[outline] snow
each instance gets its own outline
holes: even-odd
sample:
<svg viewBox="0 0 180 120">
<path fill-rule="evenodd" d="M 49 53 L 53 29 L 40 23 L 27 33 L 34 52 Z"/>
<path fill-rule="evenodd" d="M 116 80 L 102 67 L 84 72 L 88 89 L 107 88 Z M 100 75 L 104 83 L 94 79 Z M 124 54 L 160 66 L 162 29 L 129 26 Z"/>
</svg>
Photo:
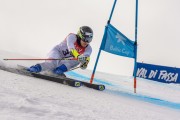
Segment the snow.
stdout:
<svg viewBox="0 0 180 120">
<path fill-rule="evenodd" d="M 94 82 L 103 84 L 106 86 L 106 90 L 102 91 L 99 91 L 84 87 L 76 88 L 45 80 L 30 77 L 7 72 L 0 69 L 0 119 L 3 120 L 176 120 L 180 119 L 180 84 L 168 84 L 137 78 L 137 94 L 133 93 L 133 81 L 132 77 L 122 76 L 99 72 L 96 73 Z M 15 67 L 17 63 L 18 64 L 27 65 L 33 64 L 26 61 L 3 61 L 2 58 L 14 55 L 16 56 L 23 57 L 23 56 L 15 54 L 11 54 L 0 50 L 0 65 Z M 82 70 L 78 69 L 65 74 L 70 77 L 83 80 L 88 81 L 90 77 L 92 71 L 88 70 Z"/>
</svg>

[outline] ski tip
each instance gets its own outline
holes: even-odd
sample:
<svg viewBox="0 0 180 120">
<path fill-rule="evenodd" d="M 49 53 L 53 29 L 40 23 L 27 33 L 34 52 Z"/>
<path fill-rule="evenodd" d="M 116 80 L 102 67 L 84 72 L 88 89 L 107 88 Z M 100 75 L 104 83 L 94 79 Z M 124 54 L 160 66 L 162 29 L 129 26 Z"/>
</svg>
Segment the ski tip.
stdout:
<svg viewBox="0 0 180 120">
<path fill-rule="evenodd" d="M 75 81 L 74 86 L 76 87 L 80 87 L 81 86 L 81 82 L 77 81 Z"/>
<path fill-rule="evenodd" d="M 105 90 L 105 86 L 103 85 L 99 85 L 98 88 L 98 90 L 102 91 Z"/>
</svg>

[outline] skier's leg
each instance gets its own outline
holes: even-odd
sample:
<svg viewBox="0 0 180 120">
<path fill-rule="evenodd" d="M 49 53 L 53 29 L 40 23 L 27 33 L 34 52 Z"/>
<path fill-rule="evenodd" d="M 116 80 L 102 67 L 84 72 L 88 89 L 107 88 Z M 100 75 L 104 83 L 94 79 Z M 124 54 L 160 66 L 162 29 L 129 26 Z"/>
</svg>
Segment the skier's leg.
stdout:
<svg viewBox="0 0 180 120">
<path fill-rule="evenodd" d="M 46 71 L 46 70 L 50 71 L 57 67 L 60 61 L 61 60 L 48 60 L 42 63 L 40 63 L 41 67 L 42 67 L 42 71 Z M 58 47 L 55 47 L 49 52 L 48 57 L 48 58 L 53 59 L 58 59 L 62 58 L 60 53 L 57 48 Z"/>
<path fill-rule="evenodd" d="M 58 74 L 62 74 L 67 71 L 71 69 L 72 68 L 76 67 L 79 63 L 78 61 L 74 60 L 68 60 L 70 61 L 66 60 L 63 60 L 58 63 L 58 67 L 56 67 L 53 71 L 53 73 Z"/>
<path fill-rule="evenodd" d="M 46 60 L 45 62 L 39 63 L 35 65 L 30 67 L 29 69 L 28 67 L 28 71 L 33 72 L 39 72 L 43 71 L 50 70 L 50 71 L 57 67 L 59 63 L 59 60 Z M 49 52 L 48 57 L 50 59 L 57 59 L 61 58 L 61 55 L 56 47 L 55 47 Z"/>
</svg>

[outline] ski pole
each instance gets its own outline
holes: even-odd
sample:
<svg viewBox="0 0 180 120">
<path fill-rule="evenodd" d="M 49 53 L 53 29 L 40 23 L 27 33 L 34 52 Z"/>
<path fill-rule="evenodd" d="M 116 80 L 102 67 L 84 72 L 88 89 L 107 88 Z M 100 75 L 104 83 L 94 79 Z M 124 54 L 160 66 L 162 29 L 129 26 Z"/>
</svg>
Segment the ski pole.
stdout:
<svg viewBox="0 0 180 120">
<path fill-rule="evenodd" d="M 73 68 L 67 71 L 67 72 L 80 68 L 80 66 Z"/>
<path fill-rule="evenodd" d="M 6 61 L 11 60 L 77 60 L 77 58 L 56 58 L 58 59 L 50 58 L 34 58 L 36 59 L 32 58 L 9 58 L 11 59 L 5 58 L 7 59 L 2 59 Z"/>
</svg>

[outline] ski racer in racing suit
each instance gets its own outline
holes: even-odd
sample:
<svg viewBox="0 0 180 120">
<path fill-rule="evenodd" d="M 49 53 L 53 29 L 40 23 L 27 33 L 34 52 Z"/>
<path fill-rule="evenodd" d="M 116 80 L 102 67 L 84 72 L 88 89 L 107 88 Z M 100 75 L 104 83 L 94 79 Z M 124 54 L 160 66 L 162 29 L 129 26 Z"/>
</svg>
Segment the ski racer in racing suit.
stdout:
<svg viewBox="0 0 180 120">
<path fill-rule="evenodd" d="M 78 33 L 76 34 L 71 33 L 66 37 L 64 41 L 57 45 L 49 52 L 48 57 L 50 59 L 59 59 L 59 60 L 49 60 L 46 61 L 32 66 L 27 69 L 28 71 L 38 73 L 42 71 L 51 71 L 56 74 L 62 74 L 67 71 L 79 65 L 81 69 L 86 69 L 88 64 L 90 60 L 90 56 L 92 51 L 92 49 L 89 43 L 92 41 L 93 36 L 93 32 L 91 28 L 87 26 L 82 26 L 81 28 L 80 26 Z M 75 58 L 78 60 L 60 60 L 61 59 L 63 59 L 64 58 Z"/>
</svg>

